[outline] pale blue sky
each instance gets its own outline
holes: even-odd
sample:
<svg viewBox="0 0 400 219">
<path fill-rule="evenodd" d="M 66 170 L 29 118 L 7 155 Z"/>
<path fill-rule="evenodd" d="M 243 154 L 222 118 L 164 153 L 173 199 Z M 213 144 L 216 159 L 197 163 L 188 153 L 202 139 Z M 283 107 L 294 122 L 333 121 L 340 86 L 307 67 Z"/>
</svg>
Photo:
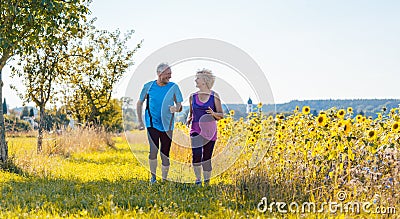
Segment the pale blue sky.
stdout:
<svg viewBox="0 0 400 219">
<path fill-rule="evenodd" d="M 276 104 L 296 99 L 302 100 L 309 99 L 390 98 L 400 98 L 399 86 L 400 74 L 400 1 L 395 0 L 375 1 L 368 0 L 346 1 L 301 0 L 281 1 L 176 1 L 94 0 L 91 6 L 92 15 L 98 18 L 96 25 L 100 28 L 113 30 L 118 28 L 123 31 L 133 28 L 136 32 L 130 46 L 144 39 L 143 45 L 136 55 L 135 64 L 121 83 L 114 95 L 121 96 L 125 92 L 126 84 L 138 64 L 153 52 L 162 47 L 178 41 L 193 38 L 209 38 L 221 40 L 239 47 L 250 55 L 258 64 L 264 72 L 271 86 Z M 16 98 L 9 98 L 15 93 L 8 88 L 10 80 L 6 69 L 4 93 L 10 106 L 20 105 Z"/>
</svg>

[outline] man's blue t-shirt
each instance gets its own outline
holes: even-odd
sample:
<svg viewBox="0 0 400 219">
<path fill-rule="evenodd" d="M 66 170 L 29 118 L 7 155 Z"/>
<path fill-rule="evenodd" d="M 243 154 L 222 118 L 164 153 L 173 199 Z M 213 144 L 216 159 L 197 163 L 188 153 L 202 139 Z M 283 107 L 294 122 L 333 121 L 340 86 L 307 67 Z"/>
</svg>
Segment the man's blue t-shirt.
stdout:
<svg viewBox="0 0 400 219">
<path fill-rule="evenodd" d="M 145 101 L 147 93 L 149 96 L 149 104 L 149 110 L 145 109 L 145 121 L 146 127 L 151 127 L 149 111 L 151 115 L 153 127 L 160 131 L 164 131 L 173 130 L 174 124 L 171 113 L 169 107 L 174 105 L 175 102 L 179 103 L 183 101 L 182 95 L 180 90 L 177 84 L 170 82 L 163 86 L 159 86 L 156 81 L 152 81 L 145 84 L 140 94 L 140 100 Z"/>
</svg>

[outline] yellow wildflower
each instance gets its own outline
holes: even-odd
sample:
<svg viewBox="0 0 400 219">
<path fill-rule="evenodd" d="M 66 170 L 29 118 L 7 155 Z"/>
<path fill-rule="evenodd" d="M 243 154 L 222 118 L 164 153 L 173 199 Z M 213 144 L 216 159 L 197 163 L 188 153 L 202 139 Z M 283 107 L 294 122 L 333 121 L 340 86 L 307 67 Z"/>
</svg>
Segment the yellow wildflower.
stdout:
<svg viewBox="0 0 400 219">
<path fill-rule="evenodd" d="M 395 122 L 394 124 L 393 122 L 392 129 L 393 132 L 398 132 L 400 130 L 400 126 L 399 122 Z"/>
<path fill-rule="evenodd" d="M 353 108 L 352 107 L 348 107 L 347 110 L 348 113 L 351 114 L 353 113 Z"/>
<path fill-rule="evenodd" d="M 310 107 L 308 106 L 304 106 L 302 109 L 303 114 L 309 114 L 310 112 Z"/>
<path fill-rule="evenodd" d="M 345 110 L 344 109 L 340 109 L 337 113 L 337 117 L 343 119 L 345 115 Z"/>
</svg>

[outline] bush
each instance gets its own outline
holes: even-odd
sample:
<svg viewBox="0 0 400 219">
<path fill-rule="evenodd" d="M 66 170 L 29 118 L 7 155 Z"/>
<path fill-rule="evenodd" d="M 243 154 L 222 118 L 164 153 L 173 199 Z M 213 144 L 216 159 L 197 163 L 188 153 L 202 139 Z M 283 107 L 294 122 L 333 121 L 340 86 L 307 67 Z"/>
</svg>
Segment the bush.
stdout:
<svg viewBox="0 0 400 219">
<path fill-rule="evenodd" d="M 32 130 L 31 124 L 28 121 L 22 120 L 14 114 L 9 114 L 11 115 L 5 115 L 4 119 L 5 123 L 5 128 L 6 132 L 17 132 L 28 131 Z"/>
</svg>

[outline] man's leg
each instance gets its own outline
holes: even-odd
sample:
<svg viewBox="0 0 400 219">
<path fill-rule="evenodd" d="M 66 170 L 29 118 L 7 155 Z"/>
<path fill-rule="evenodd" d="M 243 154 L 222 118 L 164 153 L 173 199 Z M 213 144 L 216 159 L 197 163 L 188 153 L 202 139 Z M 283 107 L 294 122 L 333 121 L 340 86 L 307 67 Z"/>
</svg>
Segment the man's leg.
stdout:
<svg viewBox="0 0 400 219">
<path fill-rule="evenodd" d="M 168 175 L 170 164 L 169 156 L 170 152 L 171 145 L 172 141 L 172 131 L 169 131 L 165 132 L 160 132 L 161 150 L 162 168 L 162 179 L 165 180 L 166 180 Z"/>
<path fill-rule="evenodd" d="M 147 128 L 149 145 L 150 145 L 149 162 L 150 169 L 152 177 L 151 176 L 151 181 L 153 184 L 156 180 L 157 159 L 158 149 L 159 149 L 160 133 L 157 129 L 153 128 L 149 127 L 151 128 Z"/>
</svg>

